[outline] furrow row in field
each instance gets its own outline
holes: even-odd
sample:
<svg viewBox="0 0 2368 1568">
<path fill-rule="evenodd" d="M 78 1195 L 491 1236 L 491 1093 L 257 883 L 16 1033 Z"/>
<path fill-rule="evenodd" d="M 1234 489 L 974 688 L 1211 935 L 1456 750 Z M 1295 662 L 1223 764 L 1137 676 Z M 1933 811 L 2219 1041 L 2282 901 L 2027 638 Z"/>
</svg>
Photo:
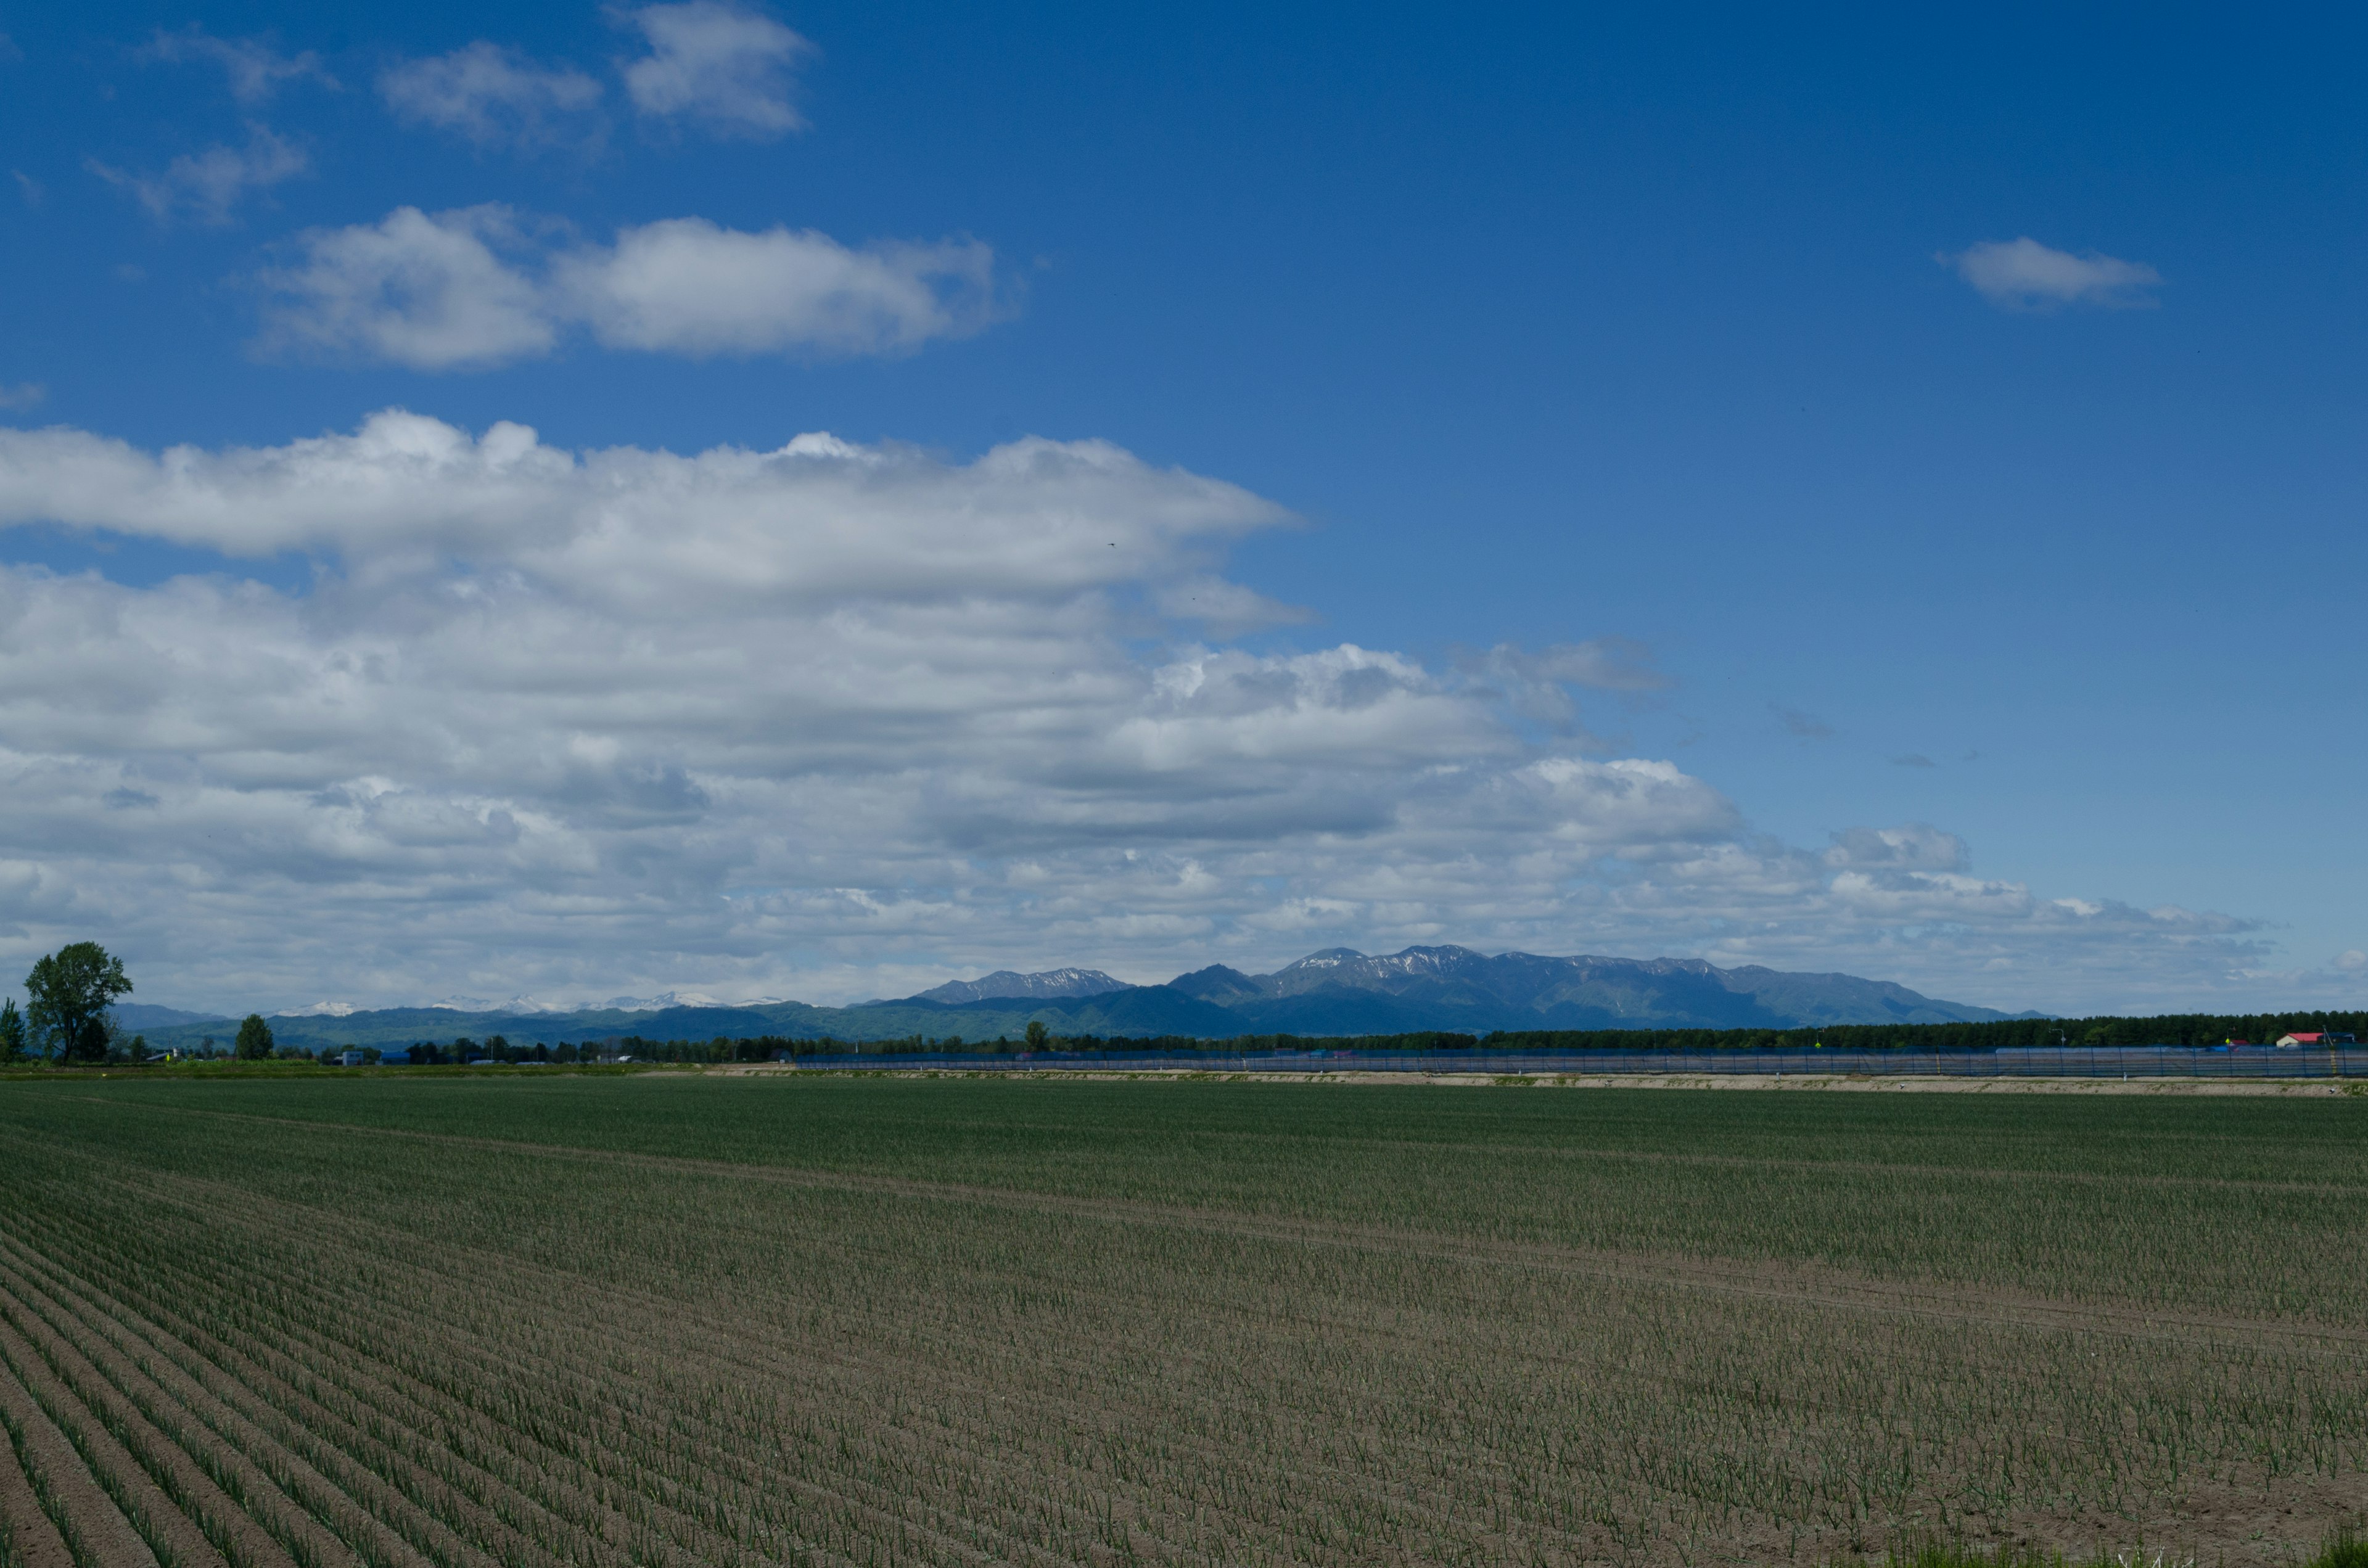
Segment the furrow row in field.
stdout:
<svg viewBox="0 0 2368 1568">
<path fill-rule="evenodd" d="M 254 1529 L 233 1535 L 237 1550 L 268 1562 L 282 1557 L 301 1562 L 330 1550 L 319 1532 L 348 1545 L 367 1563 L 401 1565 L 424 1560 L 386 1533 L 366 1531 L 355 1540 L 349 1496 L 304 1479 L 295 1451 L 277 1441 L 190 1369 L 195 1361 L 184 1346 L 108 1337 L 103 1325 L 120 1324 L 124 1314 L 120 1303 L 65 1287 L 41 1259 L 17 1252 L 12 1241 L 0 1244 L 0 1289 L 34 1317 L 31 1332 L 45 1340 L 51 1357 L 73 1356 L 163 1439 L 198 1461 L 223 1500 L 242 1499 Z"/>
<path fill-rule="evenodd" d="M 21 1316 L 13 1281 L 0 1271 L 0 1360 L 55 1418 L 71 1423 L 77 1453 L 162 1562 L 192 1568 L 227 1563 L 201 1519 L 187 1511 L 188 1489 L 179 1483 L 178 1469 L 158 1453 L 153 1431 L 110 1390 L 98 1393 L 105 1386 L 71 1349 L 61 1355 L 59 1346 L 39 1324 Z"/>
<path fill-rule="evenodd" d="M 248 1322 L 234 1325 L 234 1331 L 247 1336 L 289 1332 L 291 1325 L 277 1322 L 268 1321 L 261 1323 Z M 258 1373 L 251 1368 L 238 1369 L 245 1373 L 245 1384 L 251 1388 L 258 1380 Z M 648 1484 L 650 1476 L 645 1472 L 633 1472 L 633 1481 L 645 1488 Z M 883 1516 L 874 1514 L 860 1521 L 867 1525 L 875 1525 L 883 1522 Z M 445 1436 L 450 1436 L 450 1426 L 442 1428 Z"/>
<path fill-rule="evenodd" d="M 36 1390 L 4 1364 L 0 1364 L 0 1425 L 5 1425 L 13 1448 L 74 1560 L 79 1564 L 154 1565 L 155 1555 L 85 1463 L 68 1431 L 61 1426 Z"/>
<path fill-rule="evenodd" d="M 545 1160 L 563 1158 L 597 1165 L 678 1174 L 707 1180 L 905 1192 L 963 1202 L 1087 1211 L 1189 1225 L 1196 1218 L 1189 1204 L 921 1180 L 867 1172 L 718 1162 L 687 1156 L 528 1142 L 419 1129 L 323 1121 L 183 1108 L 169 1114 L 241 1121 L 336 1137 L 358 1136 Z M 2154 1179 L 2103 1173 L 2003 1171 L 1975 1166 L 1736 1156 L 1697 1151 L 1523 1148 L 1521 1158 L 1725 1170 L 1778 1178 L 1784 1175 L 1855 1175 L 1886 1194 L 1916 1194 L 1941 1182 L 2029 1184 L 2043 1179 L 2057 1191 L 2085 1183 L 2113 1195 L 2159 1186 L 2168 1203 L 2192 1199 L 2201 1187 L 2298 1204 L 2340 1202 L 2358 1182 L 2233 1179 L 2198 1173 Z M 1971 1278 L 1851 1278 L 1848 1284 L 1856 1295 L 1897 1293 L 1909 1309 L 1950 1314 L 2045 1307 L 2069 1314 L 2103 1313 L 2139 1331 L 2266 1335 L 2368 1337 L 2362 1311 L 2333 1318 L 2241 1318 L 2198 1312 L 2165 1300 L 2136 1305 L 2109 1298 L 2110 1281 L 2083 1267 L 2063 1278 L 2071 1293 L 2054 1298 L 1998 1291 Z M 1384 1231 L 1399 1244 L 1431 1244 L 1460 1248 L 1539 1250 L 1538 1241 L 1421 1229 L 1349 1224 L 1302 1215 L 1227 1210 L 1201 1216 L 1221 1226 L 1271 1226 L 1279 1235 L 1319 1244 L 1363 1231 Z M 1732 1278 L 1738 1289 L 1757 1290 L 1745 1275 L 1778 1262 L 1546 1248 L 1563 1253 L 1572 1267 L 1694 1272 L 1708 1282 Z M 2304 1274 L 2328 1286 L 2348 1282 L 2356 1245 L 2336 1239 Z M 1428 1158 L 1480 1152 L 1486 1145 L 1368 1140 L 1358 1145 L 1360 1158 L 1387 1149 Z M 2201 1260 L 2189 1252 L 2165 1279 L 2231 1267 L 2230 1256 Z M 1985 1199 L 1950 1217 L 1958 1225 L 2013 1208 Z M 2260 1225 L 2226 1237 L 2230 1247 L 2259 1245 Z M 2328 1300 L 2330 1309 L 2362 1308 L 2354 1293 Z M 2026 1250 L 2036 1241 L 2026 1216 L 2018 1237 Z"/>
<path fill-rule="evenodd" d="M 287 1331 L 294 1335 L 302 1335 L 312 1332 L 301 1325 L 290 1325 Z M 684 1424 L 678 1415 L 671 1418 L 674 1425 L 680 1427 Z M 329 1315 L 334 1316 L 337 1315 L 336 1311 L 336 1303 L 331 1302 L 326 1304 L 333 1308 Z"/>
<path fill-rule="evenodd" d="M 101 1494 L 170 1562 L 403 1568 L 701 1563 L 1588 1562 L 1740 1551 L 1831 1558 L 1916 1517 L 2120 1531 L 2243 1486 L 2287 1505 L 2357 1492 L 2368 1366 L 2350 1331 L 2136 1312 L 2101 1298 L 2069 1304 L 2029 1293 L 2080 1222 L 2128 1251 L 2157 1243 L 2124 1205 L 2091 1223 L 2063 1204 L 2042 1214 L 2034 1267 L 1949 1301 L 1947 1286 L 1782 1262 L 1589 1252 L 1536 1233 L 1574 1195 L 1508 1186 L 1529 1218 L 1501 1226 L 1436 1168 L 1379 1202 L 1340 1206 L 1360 1168 L 1329 1152 L 1311 1205 L 1170 1170 L 1092 1182 L 928 1155 L 851 1175 L 436 1134 L 355 1139 L 352 1127 L 142 1112 L 120 1127 L 83 1104 L 0 1134 L 26 1200 L 0 1219 L 0 1364 Z M 11 1506 L 80 1528 L 36 1459 Z M 1681 1223 L 1698 1198 L 1640 1175 L 1638 1199 Z M 2213 1188 L 2212 1203 L 2269 1211 L 2293 1193 Z M 226 1521 L 240 1523 L 278 1555 L 227 1551 Z"/>
<path fill-rule="evenodd" d="M 510 1526 L 475 1500 L 462 1498 L 446 1477 L 412 1464 L 338 1414 L 290 1388 L 254 1358 L 238 1353 L 212 1332 L 183 1323 L 177 1335 L 131 1313 L 123 1302 L 76 1290 L 52 1274 L 48 1282 L 67 1304 L 55 1324 L 69 1334 L 77 1323 L 112 1324 L 126 1336 L 113 1341 L 117 1353 L 145 1369 L 162 1370 L 150 1357 L 161 1357 L 179 1376 L 165 1375 L 185 1399 L 221 1424 L 224 1412 L 253 1426 L 282 1421 L 305 1437 L 307 1454 L 346 1483 L 345 1493 L 431 1561 L 465 1561 L 483 1553 L 452 1528 L 504 1531 Z M 281 1320 L 228 1325 L 277 1338 L 293 1326 Z M 407 1554 L 388 1540 L 372 1542 L 378 1555 L 398 1559 Z M 20 1267 L 38 1268 L 40 1261 L 11 1252 L 7 1260 Z M 571 1552 L 583 1544 L 571 1538 L 561 1544 Z M 513 1540 L 507 1546 L 516 1556 L 524 1550 Z M 254 1419 L 267 1408 L 273 1415 L 261 1424 Z"/>
</svg>

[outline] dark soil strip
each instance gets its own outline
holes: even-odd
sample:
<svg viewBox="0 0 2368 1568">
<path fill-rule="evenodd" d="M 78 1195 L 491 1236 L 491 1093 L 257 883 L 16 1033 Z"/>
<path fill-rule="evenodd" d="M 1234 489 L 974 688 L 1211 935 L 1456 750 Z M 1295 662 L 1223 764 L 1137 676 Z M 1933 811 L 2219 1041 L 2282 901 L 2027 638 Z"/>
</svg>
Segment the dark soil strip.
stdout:
<svg viewBox="0 0 2368 1568">
<path fill-rule="evenodd" d="M 78 1432 L 79 1447 L 100 1482 L 163 1561 L 187 1568 L 229 1568 L 222 1554 L 211 1544 L 198 1524 L 147 1474 L 148 1470 L 108 1428 L 110 1411 L 94 1400 L 89 1384 L 98 1381 L 68 1363 L 63 1369 L 45 1364 L 40 1349 L 21 1336 L 17 1327 L 0 1317 L 0 1354 L 49 1408 L 87 1413 L 92 1420 Z"/>
<path fill-rule="evenodd" d="M 0 1522 L 4 1522 L 14 1560 L 24 1568 L 73 1568 L 74 1559 L 58 1529 L 44 1511 L 30 1479 L 11 1447 L 11 1451 L 0 1457 Z"/>
<path fill-rule="evenodd" d="M 206 1474 L 199 1461 L 183 1449 L 183 1435 L 156 1424 L 148 1412 L 159 1408 L 158 1391 L 119 1356 L 99 1365 L 38 1314 L 39 1303 L 27 1298 L 24 1282 L 0 1272 L 0 1315 L 30 1307 L 34 1312 L 15 1320 L 15 1326 L 96 1415 L 177 1512 L 178 1524 L 164 1517 L 161 1506 L 152 1512 L 181 1562 L 191 1564 L 236 1564 L 240 1568 L 292 1568 L 292 1559 Z"/>
<path fill-rule="evenodd" d="M 155 1556 L 90 1472 L 73 1446 L 21 1381 L 0 1371 L 0 1407 L 20 1458 L 39 1472 L 59 1513 L 51 1513 L 75 1559 L 91 1568 L 154 1568 Z"/>
</svg>

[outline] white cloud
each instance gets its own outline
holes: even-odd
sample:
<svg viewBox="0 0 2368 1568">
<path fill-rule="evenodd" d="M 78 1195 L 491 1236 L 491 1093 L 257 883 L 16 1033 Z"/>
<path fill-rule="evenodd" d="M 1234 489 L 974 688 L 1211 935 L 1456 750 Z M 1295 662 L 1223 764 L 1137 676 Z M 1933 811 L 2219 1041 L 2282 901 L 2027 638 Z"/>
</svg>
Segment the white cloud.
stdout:
<svg viewBox="0 0 2368 1568">
<path fill-rule="evenodd" d="M 243 105 L 256 106 L 268 102 L 283 83 L 309 80 L 332 89 L 339 85 L 313 51 L 284 56 L 258 39 L 229 40 L 213 37 L 194 23 L 178 32 L 158 31 L 142 51 L 148 58 L 174 62 L 202 62 L 215 64 L 224 70 L 233 97 Z"/>
<path fill-rule="evenodd" d="M 966 335 L 998 315 L 993 251 L 981 242 L 894 243 L 852 249 L 813 231 L 735 232 L 693 218 L 621 229 L 613 244 L 553 248 L 552 225 L 538 233 L 506 208 L 488 206 L 431 215 L 401 208 L 377 224 L 313 232 L 300 237 L 301 261 L 260 278 L 269 300 L 262 345 L 268 351 L 314 351 L 388 360 L 424 369 L 482 368 L 550 352 L 564 326 L 583 326 L 602 346 L 696 357 L 788 353 L 837 356 L 905 353 L 934 338 Z"/>
<path fill-rule="evenodd" d="M 92 172 L 131 195 L 162 224 L 183 215 L 210 225 L 228 224 L 238 201 L 250 191 L 265 189 L 310 171 L 310 158 L 302 148 L 278 136 L 260 124 L 249 123 L 247 145 L 240 149 L 219 144 L 199 154 L 178 156 L 160 174 L 143 175 L 124 171 L 90 159 L 86 165 Z"/>
<path fill-rule="evenodd" d="M 482 146 L 507 144 L 531 147 L 590 135 L 585 118 L 599 102 L 603 89 L 593 78 L 570 67 L 539 65 L 518 51 L 479 40 L 443 55 L 404 62 L 382 73 L 378 82 L 381 96 L 399 119 L 458 133 Z"/>
<path fill-rule="evenodd" d="M 2046 310 L 2070 304 L 2088 304 L 2109 308 L 2146 307 L 2156 303 L 2150 291 L 2163 281 L 2154 267 L 2094 253 L 2076 255 L 2049 247 L 2026 236 L 2009 242 L 1986 241 L 1939 258 L 1992 303 L 2005 309 L 2026 311 Z"/>
<path fill-rule="evenodd" d="M 536 284 L 496 254 L 495 245 L 516 250 L 525 244 L 513 215 L 496 205 L 426 216 L 416 208 L 399 208 L 380 223 L 312 232 L 302 237 L 302 263 L 266 274 L 261 280 L 272 301 L 266 312 L 264 347 L 278 352 L 313 352 L 384 360 L 423 369 L 482 368 L 549 352 L 557 335 Z"/>
<path fill-rule="evenodd" d="M 392 411 L 356 430 L 262 449 L 146 450 L 76 430 L 0 431 L 0 526 L 55 522 L 245 556 L 309 553 L 324 574 L 302 595 L 211 574 L 144 586 L 0 567 L 0 956 L 14 961 L 85 936 L 129 954 L 145 996 L 235 1008 L 313 1000 L 703 990 L 825 1000 L 907 991 L 951 970 L 1079 962 L 1148 980 L 1215 960 L 1260 967 L 1333 942 L 1378 949 L 1438 938 L 1536 951 L 1666 952 L 1874 974 L 1977 1002 L 2159 1006 L 2241 983 L 2254 939 L 2226 917 L 2048 898 L 1975 873 L 1960 839 L 1922 824 L 1842 834 L 1817 851 L 1759 839 L 1718 790 L 1662 759 L 1590 756 L 1526 734 L 1499 680 L 1350 643 L 1270 653 L 1205 642 L 1161 613 L 1180 585 L 1212 585 L 1231 541 L 1290 519 L 1251 494 L 1091 442 L 1016 441 L 963 464 L 810 434 L 771 451 L 563 450 L 508 423 L 476 434 Z M 1505 649 L 1501 663 L 1584 674 L 1588 660 Z"/>
<path fill-rule="evenodd" d="M 994 318 L 992 248 L 976 241 L 882 244 L 856 250 L 814 231 L 738 232 L 691 217 L 621 230 L 613 247 L 582 249 L 558 258 L 557 298 L 607 346 L 700 356 L 808 350 L 844 355 L 906 351 L 932 338 L 967 335 Z"/>
<path fill-rule="evenodd" d="M 790 73 L 813 46 L 795 31 L 753 9 L 712 0 L 689 0 L 686 3 L 645 6 L 622 13 L 622 19 L 643 35 L 651 52 L 620 65 L 628 95 L 638 111 L 655 119 L 691 120 L 717 135 L 764 140 L 803 129 L 805 122 L 790 101 Z"/>
</svg>

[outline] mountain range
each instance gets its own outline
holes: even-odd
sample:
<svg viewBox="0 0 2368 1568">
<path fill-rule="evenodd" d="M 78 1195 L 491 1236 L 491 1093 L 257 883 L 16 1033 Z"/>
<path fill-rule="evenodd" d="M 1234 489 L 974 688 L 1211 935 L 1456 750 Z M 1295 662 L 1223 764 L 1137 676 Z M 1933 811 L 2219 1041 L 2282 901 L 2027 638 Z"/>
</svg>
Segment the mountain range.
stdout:
<svg viewBox="0 0 2368 1568">
<path fill-rule="evenodd" d="M 1932 999 L 1896 984 L 1842 974 L 1782 971 L 1754 965 L 1725 970 L 1699 960 L 1546 957 L 1440 946 L 1373 957 L 1345 949 L 1325 949 L 1263 975 L 1212 965 L 1157 985 L 1131 985 L 1096 970 L 1004 971 L 905 996 L 835 1008 L 772 999 L 727 1005 L 691 992 L 646 1000 L 621 996 L 602 1007 L 549 1011 L 533 1004 L 461 1008 L 461 997 L 433 1006 L 336 1012 L 324 1005 L 272 1018 L 276 1037 L 284 1045 L 390 1044 L 500 1034 L 515 1042 L 552 1042 L 632 1035 L 652 1039 L 776 1036 L 796 1039 L 971 1040 L 1020 1038 L 1033 1020 L 1064 1036 L 1231 1038 L 1247 1034 L 1321 1036 L 1537 1029 L 1797 1028 L 1852 1024 L 1923 1024 L 2034 1017 Z M 226 1040 L 225 1021 L 183 1014 L 183 1021 L 143 1026 L 153 1046 L 196 1046 L 205 1037 Z"/>
</svg>

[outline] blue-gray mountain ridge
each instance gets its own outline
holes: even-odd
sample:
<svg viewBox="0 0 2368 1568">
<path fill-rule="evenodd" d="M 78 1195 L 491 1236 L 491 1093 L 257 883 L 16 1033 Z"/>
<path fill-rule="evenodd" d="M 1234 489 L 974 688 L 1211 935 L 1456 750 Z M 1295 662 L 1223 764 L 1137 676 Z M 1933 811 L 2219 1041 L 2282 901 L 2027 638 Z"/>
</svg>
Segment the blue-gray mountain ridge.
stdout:
<svg viewBox="0 0 2368 1568">
<path fill-rule="evenodd" d="M 1998 1020 L 2009 1014 L 1928 997 L 1896 984 L 1835 973 L 1791 973 L 1752 965 L 1725 970 L 1699 960 L 1493 955 L 1448 946 L 1410 948 L 1387 957 L 1328 949 L 1264 975 L 1212 965 L 1156 986 L 1129 985 L 1096 970 L 1064 969 L 1027 974 L 1006 971 L 900 998 L 832 1008 L 791 1002 L 546 1012 L 406 1008 L 273 1018 L 279 1041 L 309 1049 L 330 1043 L 397 1044 L 500 1034 L 514 1042 L 558 1042 L 630 1035 L 656 1040 L 766 1036 L 849 1040 L 1018 1039 L 1034 1020 L 1061 1036 L 1231 1038 L 1252 1033 L 1316 1036 L 1543 1029 L 1790 1028 Z M 152 1045 L 195 1046 L 203 1036 L 226 1039 L 221 1022 L 150 1028 Z"/>
</svg>

